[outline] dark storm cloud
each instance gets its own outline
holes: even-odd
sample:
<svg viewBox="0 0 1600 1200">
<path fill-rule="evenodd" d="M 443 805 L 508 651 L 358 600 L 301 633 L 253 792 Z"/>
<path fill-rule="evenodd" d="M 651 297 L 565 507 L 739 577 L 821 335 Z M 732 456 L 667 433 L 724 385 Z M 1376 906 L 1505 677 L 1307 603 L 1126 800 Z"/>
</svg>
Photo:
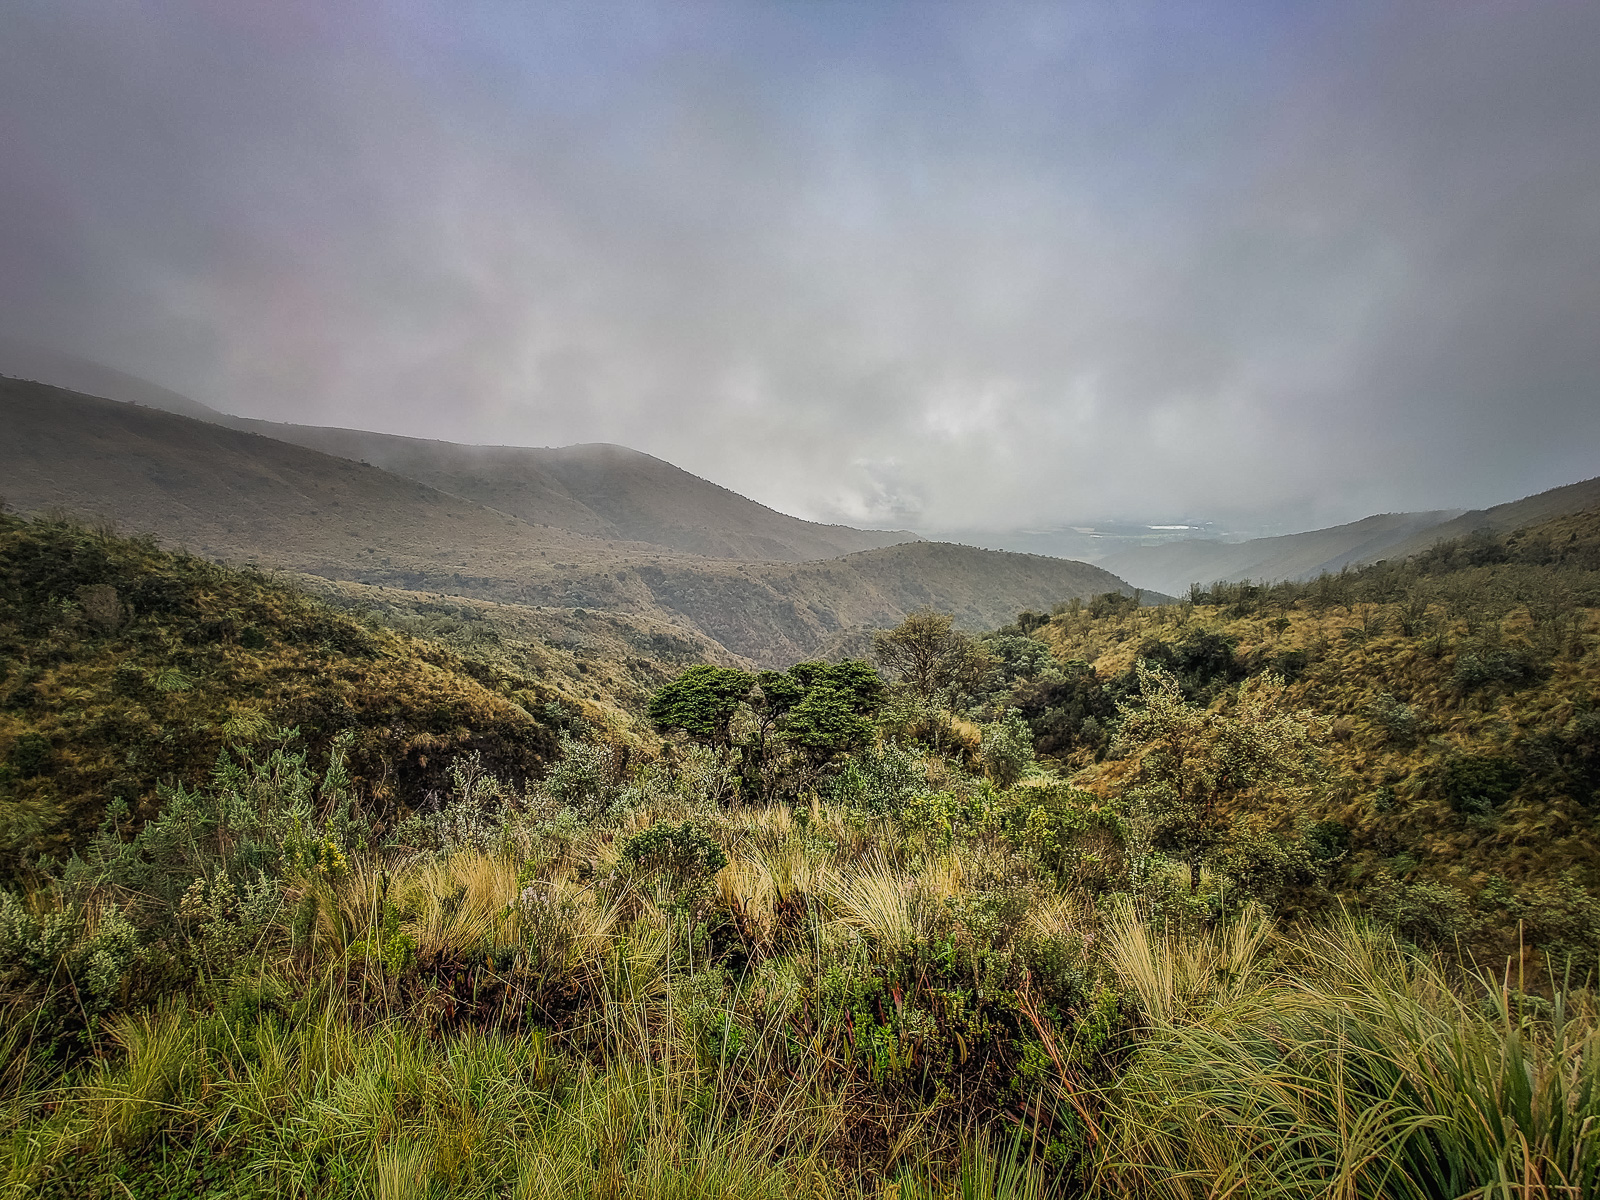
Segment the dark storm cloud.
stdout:
<svg viewBox="0 0 1600 1200">
<path fill-rule="evenodd" d="M 1600 472 L 1600 10 L 1589 4 L 1240 5 L 672 4 L 44 4 L 8 5 L 0 64 L 0 332 L 48 341 L 244 414 L 497 443 L 620 440 L 795 512 L 862 522 L 992 528 L 1114 512 L 1324 522 L 1382 509 L 1487 503 Z"/>
</svg>

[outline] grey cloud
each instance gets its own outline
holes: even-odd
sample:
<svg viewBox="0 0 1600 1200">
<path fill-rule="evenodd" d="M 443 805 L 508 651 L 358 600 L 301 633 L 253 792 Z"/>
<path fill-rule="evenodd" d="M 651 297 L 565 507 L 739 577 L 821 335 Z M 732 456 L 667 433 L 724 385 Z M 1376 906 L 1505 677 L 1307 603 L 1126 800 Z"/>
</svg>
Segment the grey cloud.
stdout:
<svg viewBox="0 0 1600 1200">
<path fill-rule="evenodd" d="M 1600 471 L 1600 12 L 1585 4 L 1250 6 L 641 4 L 279 7 L 19 3 L 0 54 L 0 331 L 51 342 L 241 413 L 494 443 L 620 440 L 792 512 L 865 523 L 998 528 L 1112 513 L 1332 522 L 1384 509 L 1489 503 Z"/>
</svg>

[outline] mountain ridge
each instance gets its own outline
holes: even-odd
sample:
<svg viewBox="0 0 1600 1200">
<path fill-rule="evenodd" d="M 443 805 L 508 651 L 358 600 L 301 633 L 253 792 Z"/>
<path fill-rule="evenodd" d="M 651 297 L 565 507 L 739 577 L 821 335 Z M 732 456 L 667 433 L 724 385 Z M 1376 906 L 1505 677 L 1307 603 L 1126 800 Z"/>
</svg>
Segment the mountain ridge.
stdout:
<svg viewBox="0 0 1600 1200">
<path fill-rule="evenodd" d="M 1337 526 L 1238 542 L 1204 539 L 1182 540 L 1121 550 L 1098 560 L 1100 565 L 1141 585 L 1172 594 L 1184 594 L 1192 583 L 1233 582 L 1288 579 L 1303 580 L 1386 557 L 1398 546 L 1460 515 L 1459 508 L 1424 512 L 1378 514 Z"/>
<path fill-rule="evenodd" d="M 848 556 L 794 562 L 703 558 L 649 543 L 606 540 L 524 520 L 373 466 L 218 424 L 24 381 L 0 380 L 0 415 L 14 435 L 0 446 L 0 471 L 6 499 L 24 511 L 60 510 L 107 519 L 184 544 L 204 555 L 356 583 L 447 593 L 517 605 L 613 611 L 684 627 L 710 637 L 732 653 L 763 664 L 792 662 L 815 652 L 843 628 L 894 624 L 919 606 L 944 608 L 973 630 L 1001 624 L 1019 611 L 1133 588 L 1099 567 L 1062 560 L 917 541 L 860 551 Z"/>
<path fill-rule="evenodd" d="M 341 428 L 294 425 L 224 416 L 224 424 L 375 466 L 534 523 L 607 539 L 644 542 L 705 557 L 802 561 L 921 539 L 907 531 L 862 530 L 807 521 L 775 510 L 649 454 L 613 443 L 583 443 L 561 447 L 475 445 Z"/>
<path fill-rule="evenodd" d="M 646 453 L 610 443 L 588 443 L 562 447 L 473 445 L 346 428 L 292 424 L 231 415 L 154 384 L 94 362 L 0 337 L 0 371 L 82 393 L 140 405 L 263 436 L 355 462 L 363 462 L 535 524 L 606 540 L 641 542 L 705 557 L 773 561 L 825 558 L 921 539 L 904 530 L 865 530 L 813 522 L 781 512 Z"/>
</svg>

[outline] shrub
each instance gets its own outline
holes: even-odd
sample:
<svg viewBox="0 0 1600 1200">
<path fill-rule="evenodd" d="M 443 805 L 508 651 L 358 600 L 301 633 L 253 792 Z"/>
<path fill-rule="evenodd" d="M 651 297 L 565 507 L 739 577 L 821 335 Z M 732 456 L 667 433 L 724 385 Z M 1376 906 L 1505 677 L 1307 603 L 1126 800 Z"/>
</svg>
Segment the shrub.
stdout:
<svg viewBox="0 0 1600 1200">
<path fill-rule="evenodd" d="M 1462 695 L 1489 689 L 1512 690 L 1533 685 L 1550 675 L 1550 664 L 1538 658 L 1530 648 L 1520 647 L 1502 650 L 1464 651 L 1457 655 L 1452 674 L 1452 686 Z"/>
<path fill-rule="evenodd" d="M 1522 781 L 1522 770 L 1513 760 L 1499 756 L 1464 756 L 1451 759 L 1445 764 L 1440 785 L 1446 799 L 1455 811 L 1472 815 L 1487 815 L 1510 799 Z"/>
<path fill-rule="evenodd" d="M 1000 788 L 1009 788 L 1018 782 L 1034 759 L 1034 746 L 1031 732 L 1019 713 L 1011 710 L 1003 721 L 992 723 L 984 728 L 981 757 L 986 774 Z"/>
<path fill-rule="evenodd" d="M 619 858 L 641 872 L 664 875 L 679 888 L 708 880 L 727 864 L 727 856 L 716 839 L 694 822 L 686 821 L 681 823 L 659 823 L 623 839 L 619 847 Z"/>
<path fill-rule="evenodd" d="M 22 778 L 32 778 L 45 773 L 56 756 L 48 738 L 39 733 L 24 733 L 15 740 L 7 756 L 8 765 Z"/>
<path fill-rule="evenodd" d="M 1457 889 L 1431 880 L 1405 882 L 1385 870 L 1360 892 L 1361 907 L 1373 918 L 1395 929 L 1410 941 L 1427 946 L 1445 946 L 1468 934 L 1474 927 L 1474 917 L 1467 897 Z"/>
<path fill-rule="evenodd" d="M 1368 705 L 1368 714 L 1374 726 L 1381 731 L 1386 740 L 1402 747 L 1408 747 L 1415 744 L 1423 730 L 1423 721 L 1420 713 L 1412 706 L 1401 702 L 1388 692 L 1382 692 Z"/>
<path fill-rule="evenodd" d="M 922 759 L 893 742 L 887 742 L 879 749 L 869 749 L 853 756 L 828 783 L 826 793 L 829 800 L 868 816 L 881 817 L 896 812 L 913 796 L 926 790 L 926 777 Z"/>
</svg>

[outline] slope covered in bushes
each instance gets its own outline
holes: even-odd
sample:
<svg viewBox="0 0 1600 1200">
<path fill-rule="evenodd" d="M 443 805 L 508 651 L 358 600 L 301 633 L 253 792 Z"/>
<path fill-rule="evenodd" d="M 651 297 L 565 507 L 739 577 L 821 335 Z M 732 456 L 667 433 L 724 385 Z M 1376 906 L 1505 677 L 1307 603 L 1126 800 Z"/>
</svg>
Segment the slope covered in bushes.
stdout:
<svg viewBox="0 0 1600 1200">
<path fill-rule="evenodd" d="M 387 814 L 421 802 L 440 789 L 449 760 L 470 750 L 508 777 L 535 772 L 550 757 L 566 709 L 557 690 L 504 660 L 466 657 L 437 643 L 354 619 L 264 577 L 62 522 L 0 518 L 0 853 L 11 872 L 44 854 L 63 855 L 97 826 L 113 801 L 139 819 L 156 812 L 159 785 L 203 780 L 225 744 L 272 745 L 297 731 L 298 743 L 322 754 L 337 735 L 347 736 L 349 773 L 366 803 Z"/>
<path fill-rule="evenodd" d="M 1597 664 L 1587 526 L 1444 548 L 1426 560 L 1283 590 L 1224 588 L 1154 611 L 1115 593 L 974 638 L 937 613 L 920 613 L 873 640 L 883 679 L 865 663 L 803 664 L 781 673 L 702 664 L 679 673 L 646 708 L 663 741 L 569 721 L 548 772 L 503 771 L 482 744 L 430 756 L 439 799 L 396 821 L 354 763 L 361 728 L 294 743 L 240 739 L 201 781 L 159 788 L 144 822 L 105 822 L 68 862 L 42 865 L 0 896 L 0 1195 L 808 1197 L 1321 1197 L 1600 1196 L 1600 1052 L 1587 769 Z M 74 605 L 110 609 L 105 592 L 72 591 Z M 40 625 L 25 645 L 50 647 L 57 625 Z M 1557 580 L 1573 603 L 1539 608 Z"/>
<path fill-rule="evenodd" d="M 1458 939 L 1498 955 L 1523 944 L 1592 965 L 1600 942 L 1600 513 L 1590 511 L 1506 535 L 1480 534 L 1399 563 L 1385 563 L 1304 584 L 1220 584 L 1195 591 L 1184 604 L 1138 611 L 1115 604 L 1024 619 L 1030 636 L 1050 645 L 1052 664 L 1005 695 L 1029 717 L 1040 748 L 1080 771 L 1079 784 L 1110 796 L 1135 778 L 1142 760 L 1112 754 L 1117 702 L 1136 691 L 1134 664 L 1143 661 L 1172 671 L 1187 699 L 1227 713 L 1241 681 L 1275 672 L 1287 682 L 1286 701 L 1328 721 L 1325 775 L 1315 792 L 1230 812 L 1240 824 L 1333 857 L 1332 888 L 1389 916 L 1414 935 L 1443 943 Z"/>
</svg>

